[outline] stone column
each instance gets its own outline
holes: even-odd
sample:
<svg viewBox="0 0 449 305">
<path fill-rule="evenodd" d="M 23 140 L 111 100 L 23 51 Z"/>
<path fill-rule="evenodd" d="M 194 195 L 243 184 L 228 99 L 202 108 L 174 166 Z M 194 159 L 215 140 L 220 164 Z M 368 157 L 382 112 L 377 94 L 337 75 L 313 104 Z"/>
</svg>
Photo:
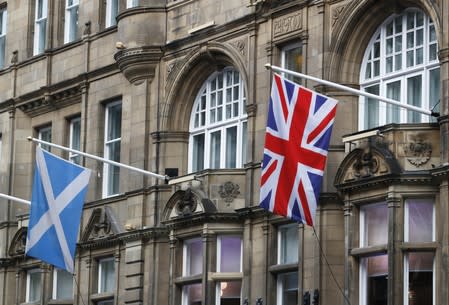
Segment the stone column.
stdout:
<svg viewBox="0 0 449 305">
<path fill-rule="evenodd" d="M 388 213 L 388 242 L 387 246 L 388 256 L 388 289 L 387 287 L 388 301 L 388 305 L 397 304 L 401 304 L 402 296 L 402 263 L 402 253 L 397 249 L 402 239 L 400 235 L 402 231 L 397 228 L 402 227 L 402 220 L 401 215 L 398 211 L 401 206 L 401 199 L 395 196 L 394 192 L 390 192 L 387 197 Z"/>
</svg>

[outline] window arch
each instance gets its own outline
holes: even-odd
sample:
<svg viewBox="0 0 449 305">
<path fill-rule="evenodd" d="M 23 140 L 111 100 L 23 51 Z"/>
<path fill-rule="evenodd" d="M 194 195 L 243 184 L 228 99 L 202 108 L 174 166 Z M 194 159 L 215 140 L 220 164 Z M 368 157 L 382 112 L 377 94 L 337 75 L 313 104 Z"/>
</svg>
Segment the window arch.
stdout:
<svg viewBox="0 0 449 305">
<path fill-rule="evenodd" d="M 382 24 L 373 36 L 365 52 L 360 73 L 360 84 L 363 91 L 383 96 L 419 107 L 437 111 L 440 87 L 440 76 L 439 63 L 437 55 L 438 47 L 435 28 L 430 18 L 418 9 L 406 9 L 403 13 L 392 15 Z M 416 112 L 408 110 L 381 102 L 365 97 L 361 97 L 359 111 L 359 129 L 361 130 L 391 123 L 411 123 L 428 122 L 429 118 Z"/>
<path fill-rule="evenodd" d="M 235 69 L 231 67 L 227 67 L 221 71 L 213 73 L 206 81 L 201 88 L 195 100 L 190 119 L 189 164 L 189 172 L 194 172 L 208 168 L 235 168 L 242 167 L 246 159 L 247 124 L 246 103 L 246 96 L 243 82 L 240 73 Z"/>
</svg>

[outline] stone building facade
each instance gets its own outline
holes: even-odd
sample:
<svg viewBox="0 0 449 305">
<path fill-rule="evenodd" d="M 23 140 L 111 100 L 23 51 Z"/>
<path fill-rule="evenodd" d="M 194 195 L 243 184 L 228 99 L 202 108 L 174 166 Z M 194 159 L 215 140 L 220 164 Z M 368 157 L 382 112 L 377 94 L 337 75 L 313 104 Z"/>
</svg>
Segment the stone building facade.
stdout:
<svg viewBox="0 0 449 305">
<path fill-rule="evenodd" d="M 181 177 L 172 184 L 45 146 L 55 154 L 92 169 L 87 198 L 82 215 L 73 276 L 24 254 L 30 207 L 26 204 L 0 199 L 0 304 L 132 304 L 274 304 L 449 304 L 449 227 L 446 220 L 449 214 L 449 0 L 348 1 L 332 0 L 59 0 L 0 1 L 0 193 L 30 200 L 36 148 L 27 138 L 31 136 L 164 175 Z M 260 173 L 272 72 L 265 68 L 267 62 L 440 113 L 438 118 L 412 112 L 311 81 L 294 79 L 307 87 L 339 100 L 314 230 L 268 213 L 258 207 Z"/>
</svg>

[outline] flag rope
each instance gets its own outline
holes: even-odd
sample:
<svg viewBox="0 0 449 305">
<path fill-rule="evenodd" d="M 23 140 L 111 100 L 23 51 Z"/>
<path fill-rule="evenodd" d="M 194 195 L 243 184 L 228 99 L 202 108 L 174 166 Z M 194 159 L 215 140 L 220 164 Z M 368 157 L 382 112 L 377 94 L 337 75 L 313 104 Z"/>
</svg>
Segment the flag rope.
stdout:
<svg viewBox="0 0 449 305">
<path fill-rule="evenodd" d="M 60 145 L 45 141 L 31 137 L 26 138 L 31 141 L 43 144 L 63 150 L 78 154 L 98 161 L 119 167 L 121 167 L 129 170 L 138 172 L 145 175 L 154 177 L 163 180 L 168 181 L 169 177 L 166 175 L 162 175 L 151 172 L 138 168 L 101 157 L 83 152 L 70 148 Z"/>
<path fill-rule="evenodd" d="M 77 287 L 77 291 L 83 305 L 87 305 L 86 304 L 83 297 L 81 292 L 80 292 L 81 290 L 78 282 L 76 278 L 76 274 L 74 272 L 72 275 L 74 280 Z"/>
<path fill-rule="evenodd" d="M 274 71 L 285 73 L 302 78 L 310 80 L 339 89 L 353 93 L 360 96 L 364 96 L 370 98 L 394 105 L 424 114 L 429 116 L 438 117 L 441 115 L 437 112 L 436 112 L 418 107 L 404 103 L 399 102 L 395 100 L 377 95 L 356 89 L 346 86 L 330 81 L 325 80 L 283 68 L 276 66 L 271 65 L 267 63 L 265 67 Z"/>
<path fill-rule="evenodd" d="M 315 226 L 312 226 L 314 234 L 318 244 L 320 251 L 322 257 L 323 257 L 332 277 L 337 287 L 344 298 L 346 302 L 347 305 L 351 305 L 351 303 L 349 299 L 345 293 L 343 291 L 336 278 L 330 265 L 324 252 L 322 247 L 321 242 L 315 229 Z"/>
</svg>

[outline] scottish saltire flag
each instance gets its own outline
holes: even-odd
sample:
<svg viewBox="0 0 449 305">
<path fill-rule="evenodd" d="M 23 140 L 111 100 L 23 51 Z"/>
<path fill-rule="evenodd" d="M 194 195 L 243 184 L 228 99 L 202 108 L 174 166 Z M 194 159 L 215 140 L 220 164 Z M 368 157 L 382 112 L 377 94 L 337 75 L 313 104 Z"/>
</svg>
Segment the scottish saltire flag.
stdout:
<svg viewBox="0 0 449 305">
<path fill-rule="evenodd" d="M 26 245 L 26 255 L 31 256 L 72 273 L 74 269 L 74 257 L 81 214 L 90 174 L 90 170 L 69 162 L 41 149 L 38 145 L 36 151 L 36 165 L 32 192 L 30 216 Z"/>
<path fill-rule="evenodd" d="M 313 226 L 328 150 L 330 138 L 336 112 L 337 101 L 309 90 L 285 79 L 275 73 L 272 85 L 271 97 L 269 104 L 261 177 L 260 206 L 276 214 L 288 217 L 308 225 Z"/>
</svg>

